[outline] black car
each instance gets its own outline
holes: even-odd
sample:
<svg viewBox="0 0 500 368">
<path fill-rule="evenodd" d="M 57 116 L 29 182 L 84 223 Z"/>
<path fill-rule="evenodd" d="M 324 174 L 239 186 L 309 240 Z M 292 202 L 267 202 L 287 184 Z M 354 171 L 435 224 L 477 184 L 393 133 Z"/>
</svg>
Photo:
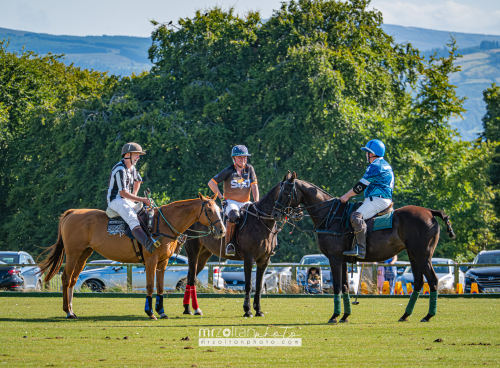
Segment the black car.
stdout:
<svg viewBox="0 0 500 368">
<path fill-rule="evenodd" d="M 22 290 L 24 287 L 24 280 L 20 276 L 20 271 L 19 267 L 11 266 L 3 262 L 0 262 L 0 289 L 4 290 Z"/>
<path fill-rule="evenodd" d="M 496 267 L 476 267 L 472 266 L 467 272 L 465 276 L 465 293 L 471 293 L 471 283 L 477 283 L 479 292 L 488 293 L 500 293 L 500 250 L 494 251 L 481 251 L 476 257 L 473 262 L 473 264 L 496 264 Z"/>
<path fill-rule="evenodd" d="M 33 258 L 27 253 L 23 251 L 4 251 L 0 253 L 0 262 L 7 264 L 18 264 L 22 265 L 16 268 L 20 271 L 19 276 L 24 282 L 22 290 L 32 290 L 41 291 L 42 287 L 42 276 L 44 275 L 39 274 L 40 268 L 36 264 Z"/>
</svg>

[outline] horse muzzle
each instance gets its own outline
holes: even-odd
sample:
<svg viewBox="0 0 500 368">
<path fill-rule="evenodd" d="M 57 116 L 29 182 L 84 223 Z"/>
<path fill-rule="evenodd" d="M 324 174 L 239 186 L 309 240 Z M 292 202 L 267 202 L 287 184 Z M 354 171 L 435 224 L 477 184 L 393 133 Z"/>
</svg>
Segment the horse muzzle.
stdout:
<svg viewBox="0 0 500 368">
<path fill-rule="evenodd" d="M 274 211 L 273 209 L 272 215 L 273 219 L 278 222 L 278 221 L 282 221 L 283 219 L 283 214 L 279 211 L 275 209 Z"/>
<path fill-rule="evenodd" d="M 225 236 L 226 232 L 226 230 L 224 226 L 221 226 L 221 228 L 215 228 L 214 230 L 214 234 L 215 238 L 219 239 Z"/>
</svg>

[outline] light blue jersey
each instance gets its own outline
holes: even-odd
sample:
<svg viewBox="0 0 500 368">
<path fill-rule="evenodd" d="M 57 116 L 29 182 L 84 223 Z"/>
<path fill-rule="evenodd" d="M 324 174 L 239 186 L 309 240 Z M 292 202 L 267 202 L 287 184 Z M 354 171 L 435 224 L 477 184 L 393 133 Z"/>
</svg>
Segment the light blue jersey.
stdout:
<svg viewBox="0 0 500 368">
<path fill-rule="evenodd" d="M 378 196 L 385 198 L 392 199 L 394 184 L 394 176 L 392 168 L 383 158 L 377 158 L 369 165 L 363 177 L 360 182 L 367 186 L 364 192 L 364 197 L 366 198 L 374 196 Z"/>
</svg>

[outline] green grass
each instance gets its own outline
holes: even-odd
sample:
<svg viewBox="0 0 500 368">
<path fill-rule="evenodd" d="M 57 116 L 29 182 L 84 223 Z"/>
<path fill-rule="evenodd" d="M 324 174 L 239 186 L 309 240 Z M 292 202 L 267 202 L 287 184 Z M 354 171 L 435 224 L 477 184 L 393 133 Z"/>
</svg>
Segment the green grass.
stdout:
<svg viewBox="0 0 500 368">
<path fill-rule="evenodd" d="M 199 299 L 205 317 L 182 316 L 182 299 L 165 299 L 165 309 L 171 319 L 150 321 L 143 312 L 144 301 L 136 298 L 79 298 L 76 294 L 73 305 L 79 320 L 66 320 L 62 307 L 62 299 L 49 297 L 0 297 L 0 365 L 5 366 L 49 366 L 72 367 L 85 366 L 214 367 L 303 366 L 350 365 L 392 366 L 397 365 L 419 366 L 434 365 L 447 366 L 497 364 L 500 353 L 500 299 L 438 299 L 438 316 L 429 323 L 419 323 L 428 311 L 428 299 L 419 300 L 409 323 L 397 323 L 408 299 L 360 299 L 360 305 L 353 307 L 353 315 L 348 324 L 330 325 L 325 324 L 333 312 L 333 301 L 329 299 L 264 299 L 262 303 L 266 318 L 242 318 L 242 299 Z M 278 327 L 287 327 L 302 337 L 302 348 L 247 347 L 198 347 L 199 327 L 219 328 L 227 326 L 253 327 L 259 333 L 278 331 Z M 180 341 L 185 336 L 190 336 L 191 341 Z M 440 337 L 444 342 L 432 342 Z"/>
</svg>

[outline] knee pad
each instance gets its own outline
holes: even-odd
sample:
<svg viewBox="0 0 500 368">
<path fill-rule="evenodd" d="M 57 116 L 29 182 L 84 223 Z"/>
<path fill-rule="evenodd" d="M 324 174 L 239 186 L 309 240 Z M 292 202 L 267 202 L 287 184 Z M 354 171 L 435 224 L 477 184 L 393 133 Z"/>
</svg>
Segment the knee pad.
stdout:
<svg viewBox="0 0 500 368">
<path fill-rule="evenodd" d="M 240 215 L 239 211 L 235 210 L 231 210 L 228 215 L 228 220 L 232 223 L 236 223 L 240 216 Z"/>
</svg>

